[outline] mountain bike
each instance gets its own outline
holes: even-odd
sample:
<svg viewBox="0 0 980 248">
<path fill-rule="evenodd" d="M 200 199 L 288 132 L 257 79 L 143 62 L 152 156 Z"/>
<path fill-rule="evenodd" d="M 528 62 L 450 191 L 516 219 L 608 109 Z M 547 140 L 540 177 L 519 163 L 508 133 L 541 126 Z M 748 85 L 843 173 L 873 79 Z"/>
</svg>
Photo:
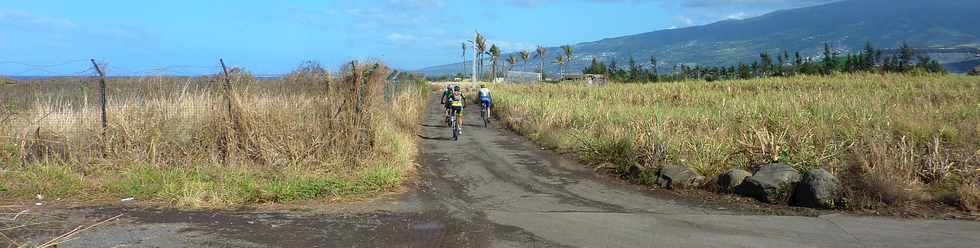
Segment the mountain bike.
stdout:
<svg viewBox="0 0 980 248">
<path fill-rule="evenodd" d="M 482 102 L 481 105 L 481 116 L 483 121 L 484 127 L 485 128 L 489 127 L 488 126 L 489 118 L 489 107 L 487 103 L 486 102 Z"/>
<path fill-rule="evenodd" d="M 461 133 L 458 120 L 457 114 L 458 114 L 456 110 L 454 109 L 450 111 L 450 124 L 452 132 L 453 140 L 458 140 L 458 138 Z"/>
<path fill-rule="evenodd" d="M 453 123 L 451 116 L 452 116 L 452 110 L 451 108 L 447 108 L 446 110 L 447 114 L 445 117 L 445 122 L 447 126 L 448 127 L 452 127 L 452 123 Z"/>
</svg>

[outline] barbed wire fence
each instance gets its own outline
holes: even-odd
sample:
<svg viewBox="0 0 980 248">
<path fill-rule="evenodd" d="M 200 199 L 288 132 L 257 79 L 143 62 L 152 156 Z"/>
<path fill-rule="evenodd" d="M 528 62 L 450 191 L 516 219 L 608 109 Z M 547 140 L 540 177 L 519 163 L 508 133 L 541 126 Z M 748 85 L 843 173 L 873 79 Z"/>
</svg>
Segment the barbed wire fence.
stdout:
<svg viewBox="0 0 980 248">
<path fill-rule="evenodd" d="M 267 91 L 305 93 L 303 89 L 280 89 L 282 83 L 271 86 L 263 86 L 260 79 L 250 85 L 239 85 L 236 74 L 244 71 L 237 67 L 226 67 L 221 59 L 210 65 L 174 65 L 146 68 L 130 68 L 92 59 L 79 59 L 50 64 L 33 64 L 16 61 L 0 61 L 0 67 L 7 66 L 19 68 L 15 73 L 0 76 L 11 79 L 0 83 L 0 124 L 7 128 L 0 128 L 0 143 L 6 144 L 11 143 L 29 147 L 32 143 L 46 143 L 43 147 L 57 147 L 59 142 L 65 144 L 80 141 L 92 142 L 91 148 L 101 154 L 107 153 L 105 144 L 109 142 L 127 142 L 123 140 L 107 140 L 106 133 L 114 121 L 161 121 L 163 135 L 192 137 L 186 131 L 190 126 L 199 124 L 172 120 L 206 120 L 217 115 L 231 115 L 229 92 L 250 88 L 257 91 Z M 385 77 L 384 92 L 384 103 L 391 103 L 393 95 L 400 89 L 399 72 L 395 71 Z M 283 79 L 284 75 L 249 75 L 263 79 Z M 48 154 L 59 151 L 40 151 Z M 79 70 L 65 74 L 73 68 Z"/>
<path fill-rule="evenodd" d="M 209 115 L 207 101 L 187 104 L 185 96 L 191 91 L 196 92 L 208 89 L 208 76 L 179 76 L 188 74 L 187 69 L 213 71 L 219 66 L 191 66 L 183 65 L 136 69 L 114 66 L 92 59 L 80 59 L 42 65 L 13 61 L 0 61 L 0 66 L 17 68 L 14 73 L 0 75 L 3 80 L 0 84 L 0 132 L 0 145 L 19 147 L 24 151 L 22 163 L 52 157 L 68 158 L 68 152 L 90 151 L 104 157 L 108 143 L 120 141 L 107 139 L 106 134 L 112 121 L 123 119 L 127 121 L 172 120 L 193 115 Z M 185 125 L 178 124 L 156 130 L 162 131 L 161 135 L 180 135 Z M 166 95 L 175 96 L 179 96 L 176 103 L 161 104 Z M 147 118 L 149 114 L 159 115 L 158 118 Z M 70 73 L 64 72 L 80 69 Z"/>
<path fill-rule="evenodd" d="M 111 66 L 107 63 L 101 63 L 94 59 L 79 59 L 54 64 L 38 65 L 14 61 L 0 61 L 0 65 L 17 65 L 25 69 L 6 75 L 0 74 L 15 81 L 10 81 L 5 84 L 23 84 L 27 86 L 19 87 L 9 86 L 6 94 L 0 94 L 0 103 L 9 109 L 21 109 L 44 102 L 63 107 L 68 106 L 75 110 L 81 107 L 91 106 L 88 99 L 97 99 L 97 104 L 99 109 L 100 125 L 104 130 L 108 125 L 106 114 L 109 97 L 108 84 L 133 78 L 158 77 L 191 78 L 200 76 L 181 76 L 190 74 L 191 70 L 185 69 L 197 69 L 196 71 L 210 70 L 214 73 L 218 73 L 219 66 L 199 66 L 181 65 L 136 69 L 117 66 Z M 65 69 L 71 67 L 84 67 L 79 71 L 64 74 Z M 154 82 L 150 80 L 143 80 L 136 83 L 143 83 L 149 86 Z M 133 98 L 133 94 L 119 96 Z M 97 90 L 91 91 L 93 83 Z M 69 92 L 74 89 L 81 92 Z M 138 86 L 126 88 L 141 88 Z"/>
</svg>

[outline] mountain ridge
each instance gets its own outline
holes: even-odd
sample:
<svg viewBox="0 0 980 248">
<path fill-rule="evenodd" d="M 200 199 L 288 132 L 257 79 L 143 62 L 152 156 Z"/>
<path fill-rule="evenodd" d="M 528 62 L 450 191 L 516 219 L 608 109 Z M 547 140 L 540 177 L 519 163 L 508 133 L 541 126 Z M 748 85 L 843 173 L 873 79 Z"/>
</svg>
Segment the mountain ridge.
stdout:
<svg viewBox="0 0 980 248">
<path fill-rule="evenodd" d="M 649 66 L 649 60 L 652 55 L 657 57 L 661 71 L 668 71 L 676 64 L 724 66 L 755 61 L 762 52 L 777 53 L 798 51 L 809 57 L 819 56 L 825 43 L 829 43 L 842 53 L 858 51 L 869 41 L 879 48 L 894 48 L 905 42 L 916 48 L 952 48 L 959 47 L 980 48 L 980 14 L 980 1 L 966 0 L 923 1 L 913 0 L 846 0 L 808 7 L 773 11 L 756 17 L 737 20 L 733 18 L 704 25 L 662 30 L 602 39 L 574 44 L 575 56 L 567 71 L 578 72 L 594 58 L 607 62 L 614 60 L 623 65 L 631 55 L 641 64 Z M 429 75 L 445 75 L 459 72 L 460 62 L 416 70 Z M 548 62 L 561 51 L 556 47 L 548 47 Z M 557 71 L 557 65 L 546 63 L 546 72 L 553 73 Z M 958 63 L 963 61 L 950 60 L 942 63 Z"/>
</svg>

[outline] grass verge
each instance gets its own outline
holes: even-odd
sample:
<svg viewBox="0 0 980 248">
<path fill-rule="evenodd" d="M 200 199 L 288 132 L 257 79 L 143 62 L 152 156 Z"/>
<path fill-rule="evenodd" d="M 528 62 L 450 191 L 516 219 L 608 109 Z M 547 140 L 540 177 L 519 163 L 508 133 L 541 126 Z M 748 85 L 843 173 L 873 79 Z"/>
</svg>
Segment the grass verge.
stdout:
<svg viewBox="0 0 980 248">
<path fill-rule="evenodd" d="M 317 66 L 303 68 L 281 80 L 257 80 L 241 70 L 233 70 L 232 91 L 227 91 L 220 77 L 184 78 L 116 78 L 111 80 L 107 130 L 100 130 L 98 108 L 90 105 L 87 90 L 73 91 L 71 87 L 85 87 L 85 79 L 59 79 L 55 82 L 32 82 L 16 85 L 1 95 L 5 101 L 0 117 L 0 200 L 27 200 L 40 195 L 49 200 L 82 201 L 109 198 L 133 198 L 149 201 L 160 201 L 187 207 L 222 207 L 253 203 L 282 202 L 305 199 L 342 197 L 392 191 L 414 172 L 418 129 L 429 87 L 422 80 L 404 80 L 397 84 L 384 80 L 391 73 L 381 64 L 354 64 L 333 78 Z"/>
<path fill-rule="evenodd" d="M 844 180 L 849 208 L 865 209 L 911 205 L 923 202 L 949 202 L 967 209 L 975 208 L 976 188 L 980 180 L 980 105 L 980 79 L 966 76 L 873 74 L 846 74 L 827 77 L 805 76 L 789 78 L 767 78 L 743 81 L 689 82 L 666 84 L 614 84 L 595 88 L 582 84 L 534 85 L 495 85 L 497 112 L 512 129 L 545 145 L 576 152 L 587 162 L 597 165 L 612 164 L 618 172 L 625 173 L 628 166 L 637 165 L 646 170 L 672 164 L 688 166 L 711 178 L 730 168 L 752 169 L 759 165 L 775 162 L 786 162 L 800 169 L 823 167 Z"/>
</svg>

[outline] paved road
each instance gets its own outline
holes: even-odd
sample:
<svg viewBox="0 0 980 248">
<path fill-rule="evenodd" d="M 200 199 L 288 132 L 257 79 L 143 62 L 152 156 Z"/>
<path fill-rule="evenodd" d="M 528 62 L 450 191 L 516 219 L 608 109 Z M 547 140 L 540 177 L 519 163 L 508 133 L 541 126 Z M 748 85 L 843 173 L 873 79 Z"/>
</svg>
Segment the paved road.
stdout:
<svg viewBox="0 0 980 248">
<path fill-rule="evenodd" d="M 196 246 L 288 247 L 976 247 L 980 246 L 980 223 L 963 221 L 919 220 L 845 216 L 832 214 L 814 217 L 756 215 L 680 202 L 600 176 L 581 165 L 540 149 L 522 138 L 501 129 L 466 126 L 461 141 L 451 141 L 449 131 L 441 124 L 440 108 L 433 104 L 423 125 L 423 149 L 418 183 L 407 192 L 362 203 L 329 205 L 308 211 L 286 211 L 273 213 L 185 211 L 107 207 L 52 211 L 58 218 L 80 222 L 125 213 L 120 220 L 84 233 L 61 247 L 173 247 Z M 468 110 L 467 119 L 471 124 L 478 121 L 478 111 Z"/>
</svg>

